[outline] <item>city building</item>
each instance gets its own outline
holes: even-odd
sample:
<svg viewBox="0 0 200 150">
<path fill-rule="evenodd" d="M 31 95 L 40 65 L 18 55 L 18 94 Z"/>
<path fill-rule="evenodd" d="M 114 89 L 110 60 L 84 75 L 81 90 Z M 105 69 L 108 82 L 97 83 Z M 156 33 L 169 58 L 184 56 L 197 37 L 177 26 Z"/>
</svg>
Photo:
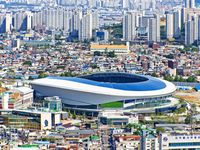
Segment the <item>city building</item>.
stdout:
<svg viewBox="0 0 200 150">
<path fill-rule="evenodd" d="M 0 119 L 1 125 L 5 125 L 11 128 L 35 130 L 44 130 L 51 129 L 57 126 L 57 125 L 61 125 L 61 118 L 65 118 L 66 114 L 67 113 L 62 112 L 61 107 L 61 100 L 57 97 L 47 97 L 43 102 L 43 107 L 38 108 L 34 107 L 30 107 L 26 109 L 20 109 L 6 110 L 2 110 L 1 112 Z"/>
<path fill-rule="evenodd" d="M 151 149 L 155 150 L 159 150 L 159 143 L 158 138 L 156 134 L 156 131 L 152 129 L 148 129 L 150 130 L 142 130 L 142 133 L 140 143 L 140 150 L 147 150 Z"/>
<path fill-rule="evenodd" d="M 61 99 L 59 97 L 55 96 L 53 97 L 45 97 L 43 103 L 43 107 L 48 109 L 50 111 L 56 111 L 54 112 L 62 111 L 62 106 Z"/>
<path fill-rule="evenodd" d="M 87 40 L 91 40 L 92 36 L 92 26 L 93 28 L 92 23 L 93 23 L 92 20 L 92 15 L 89 11 L 87 14 L 83 15 L 82 19 L 80 20 L 79 33 L 78 32 L 79 36 L 79 40 L 82 41 Z"/>
<path fill-rule="evenodd" d="M 14 110 L 10 112 L 12 113 L 4 114 L 0 115 L 1 124 L 2 124 L 8 127 L 12 128 L 16 128 L 37 130 L 41 130 L 52 129 L 52 116 L 50 112 L 45 112 L 30 110 Z"/>
<path fill-rule="evenodd" d="M 127 12 L 123 17 L 123 39 L 126 41 L 134 41 L 136 37 L 136 13 L 134 12 Z"/>
<path fill-rule="evenodd" d="M 177 11 L 173 12 L 173 23 L 175 24 L 173 24 L 174 38 L 179 38 L 181 35 L 181 10 L 175 10 Z"/>
<path fill-rule="evenodd" d="M 123 134 L 115 134 L 114 137 L 116 144 L 117 149 L 140 149 L 140 138 L 142 138 L 138 135 L 126 134 L 121 133 Z"/>
<path fill-rule="evenodd" d="M 11 30 L 12 20 L 11 13 L 6 13 L 5 18 L 5 32 L 9 33 Z"/>
<path fill-rule="evenodd" d="M 27 87 L 19 87 L 8 91 L 6 91 L 0 94 L 0 109 L 6 109 L 4 110 L 11 109 L 15 109 L 26 108 L 32 105 L 33 101 L 33 90 Z"/>
<path fill-rule="evenodd" d="M 188 8 L 195 8 L 195 0 L 185 0 L 185 7 Z"/>
<path fill-rule="evenodd" d="M 103 108 L 113 108 L 111 107 L 127 110 L 142 109 L 149 108 L 162 107 L 171 103 L 172 102 L 168 99 L 176 89 L 176 88 L 172 83 L 159 79 L 148 76 L 138 75 L 134 74 L 120 73 L 98 73 L 89 75 L 71 78 L 57 77 L 49 77 L 41 79 L 35 80 L 31 83 L 32 88 L 35 90 L 36 96 L 40 97 L 43 96 L 59 96 L 62 100 L 63 106 L 70 109 L 89 110 L 87 109 L 96 110 L 100 110 Z"/>
<path fill-rule="evenodd" d="M 73 35 L 78 35 L 80 24 L 81 18 L 82 20 L 83 15 L 81 10 L 75 10 L 72 12 L 71 23 L 71 29 L 70 27 L 72 34 Z"/>
<path fill-rule="evenodd" d="M 31 23 L 32 13 L 29 11 L 18 11 L 17 13 L 16 11 L 13 15 L 13 24 L 14 24 L 13 28 L 17 31 L 26 31 L 31 29 L 32 27 L 32 21 Z"/>
<path fill-rule="evenodd" d="M 10 33 L 11 29 L 12 19 L 11 13 L 0 13 L 0 33 L 7 33 L 5 32 Z"/>
<path fill-rule="evenodd" d="M 199 27 L 198 29 L 199 25 L 199 20 L 198 22 L 199 17 L 195 15 L 191 17 L 185 24 L 185 45 L 189 45 L 194 44 L 198 42 L 199 34 Z"/>
<path fill-rule="evenodd" d="M 200 134 L 198 133 L 194 133 L 187 132 L 183 133 L 164 133 L 160 134 L 159 142 L 160 146 L 160 150 L 164 150 L 179 149 L 186 149 L 184 148 L 191 149 L 199 149 L 200 147 Z"/>
<path fill-rule="evenodd" d="M 91 44 L 90 46 L 90 50 L 93 52 L 97 51 L 100 52 L 104 53 L 113 52 L 116 54 L 127 54 L 129 51 L 129 46 L 127 45 L 109 45 L 95 44 Z"/>
<path fill-rule="evenodd" d="M 155 18 L 150 18 L 148 22 L 148 41 L 151 42 L 160 42 L 160 17 L 158 14 L 153 17 Z"/>
<path fill-rule="evenodd" d="M 138 123 L 138 116 L 136 115 L 132 115 L 128 116 L 123 114 L 122 112 L 112 111 L 104 111 L 100 113 L 98 117 L 99 121 L 100 124 L 107 125 L 111 127 L 124 127 L 129 124 L 134 123 Z"/>
<path fill-rule="evenodd" d="M 174 31 L 173 28 L 174 30 L 173 25 L 174 25 L 173 22 L 173 14 L 171 13 L 167 13 L 166 16 L 166 38 L 168 39 L 172 39 L 174 34 Z"/>
<path fill-rule="evenodd" d="M 99 29 L 99 12 L 97 10 L 95 11 L 90 12 L 92 13 L 92 29 Z"/>
</svg>

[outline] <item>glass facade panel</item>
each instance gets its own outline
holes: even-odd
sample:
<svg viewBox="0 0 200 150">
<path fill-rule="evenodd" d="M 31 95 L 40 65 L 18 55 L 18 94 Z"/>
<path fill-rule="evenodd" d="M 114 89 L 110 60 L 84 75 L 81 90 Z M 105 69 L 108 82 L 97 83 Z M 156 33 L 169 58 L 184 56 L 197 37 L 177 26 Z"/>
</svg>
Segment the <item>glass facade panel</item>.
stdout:
<svg viewBox="0 0 200 150">
<path fill-rule="evenodd" d="M 183 147 L 196 146 L 200 146 L 200 142 L 187 142 L 183 143 L 170 143 L 169 146 L 172 147 Z"/>
<path fill-rule="evenodd" d="M 157 107 L 167 104 L 171 102 L 170 100 L 152 100 L 150 101 L 143 101 L 141 102 L 140 100 L 140 103 L 134 104 L 131 106 L 124 108 L 127 109 L 135 109 L 146 108 Z M 139 102 L 138 99 L 137 102 Z"/>
</svg>

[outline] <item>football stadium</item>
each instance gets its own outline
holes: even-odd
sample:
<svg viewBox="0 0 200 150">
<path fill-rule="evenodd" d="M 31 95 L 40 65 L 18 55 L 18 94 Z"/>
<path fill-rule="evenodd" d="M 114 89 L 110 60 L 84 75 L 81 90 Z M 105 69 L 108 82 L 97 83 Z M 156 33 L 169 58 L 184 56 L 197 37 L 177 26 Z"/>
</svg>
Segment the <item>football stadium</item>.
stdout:
<svg viewBox="0 0 200 150">
<path fill-rule="evenodd" d="M 35 92 L 35 97 L 58 96 L 62 99 L 63 106 L 70 109 L 83 110 L 90 110 L 113 109 L 118 109 L 127 111 L 136 109 L 157 108 L 169 105 L 171 102 L 170 98 L 172 94 L 176 89 L 175 85 L 167 81 L 156 78 L 149 76 L 132 74 L 124 73 L 97 73 L 95 74 L 88 75 L 77 77 L 50 77 L 39 79 L 34 80 L 31 85 Z"/>
</svg>

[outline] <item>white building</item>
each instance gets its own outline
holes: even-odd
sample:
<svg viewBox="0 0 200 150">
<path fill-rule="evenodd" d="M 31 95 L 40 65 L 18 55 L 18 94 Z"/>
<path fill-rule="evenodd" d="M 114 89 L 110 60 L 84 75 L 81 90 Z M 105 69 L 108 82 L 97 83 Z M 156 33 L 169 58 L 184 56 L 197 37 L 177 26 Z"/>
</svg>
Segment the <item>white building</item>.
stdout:
<svg viewBox="0 0 200 150">
<path fill-rule="evenodd" d="M 181 33 L 181 10 L 176 10 L 173 14 L 173 23 L 174 37 L 176 38 L 180 37 Z"/>
<path fill-rule="evenodd" d="M 80 22 L 82 18 L 83 15 L 81 10 L 76 10 L 72 12 L 71 28 L 72 33 L 74 31 L 78 32 L 80 26 Z"/>
<path fill-rule="evenodd" d="M 150 18 L 148 22 L 148 41 L 153 42 L 160 42 L 160 17 L 159 15 L 155 15 L 155 16 L 154 18 Z"/>
<path fill-rule="evenodd" d="M 5 22 L 6 23 L 5 26 L 5 32 L 10 32 L 11 31 L 12 17 L 11 13 L 6 13 L 5 18 L 6 19 Z"/>
<path fill-rule="evenodd" d="M 4 24 L 5 20 L 5 14 L 4 13 L 0 13 L 0 31 L 1 33 L 5 32 L 5 28 L 4 30 L 5 26 L 5 22 Z"/>
<path fill-rule="evenodd" d="M 42 12 L 40 11 L 33 11 L 32 14 L 33 14 L 32 17 L 32 26 L 33 28 L 38 26 L 42 26 L 43 25 L 42 18 Z"/>
<path fill-rule="evenodd" d="M 103 125 L 114 126 L 118 127 L 120 126 L 124 126 L 130 123 L 138 123 L 138 115 L 127 116 L 122 113 L 124 112 L 116 111 L 112 110 L 114 111 L 109 110 L 111 111 L 103 111 L 99 114 L 98 118 L 100 123 L 105 124 Z"/>
<path fill-rule="evenodd" d="M 14 29 L 18 30 L 16 31 L 22 31 L 20 30 L 24 31 L 29 30 L 32 28 L 32 19 L 31 21 L 32 13 L 29 11 L 20 11 L 16 12 L 13 16 L 14 20 Z"/>
<path fill-rule="evenodd" d="M 21 104 L 23 108 L 25 108 L 32 105 L 33 101 L 33 90 L 27 87 L 19 87 L 12 90 L 15 91 L 16 91 L 20 93 L 21 100 Z"/>
<path fill-rule="evenodd" d="M 185 0 L 185 7 L 188 8 L 195 8 L 195 0 Z"/>
<path fill-rule="evenodd" d="M 148 41 L 150 41 L 154 42 L 155 41 L 156 42 L 157 41 L 156 36 L 156 19 L 155 18 L 151 18 L 149 19 L 148 28 Z"/>
<path fill-rule="evenodd" d="M 129 8 L 129 0 L 122 0 L 122 7 L 125 8 Z"/>
<path fill-rule="evenodd" d="M 92 12 L 92 29 L 99 29 L 99 14 L 97 10 L 96 10 Z"/>
<path fill-rule="evenodd" d="M 167 39 L 169 39 L 173 38 L 174 33 L 173 28 L 173 14 L 169 13 L 167 14 L 166 15 L 166 31 Z"/>
<path fill-rule="evenodd" d="M 134 2 L 136 8 L 139 10 L 151 9 L 155 9 L 156 3 L 156 1 L 154 0 L 135 0 L 135 4 Z"/>
<path fill-rule="evenodd" d="M 80 41 L 89 40 L 92 38 L 92 15 L 91 13 L 87 13 L 87 14 L 83 16 L 84 17 L 80 20 L 79 33 L 79 39 Z"/>
<path fill-rule="evenodd" d="M 140 145 L 140 150 L 159 150 L 159 143 L 158 138 L 155 133 L 149 133 L 150 131 L 148 130 L 142 130 L 142 134 L 140 143 L 141 147 Z M 154 132 L 156 131 L 151 131 L 153 132 Z"/>
<path fill-rule="evenodd" d="M 136 35 L 136 13 L 134 12 L 128 12 L 124 15 L 123 20 L 123 39 L 126 41 L 133 41 L 135 39 Z"/>
<path fill-rule="evenodd" d="M 187 132 L 189 133 L 179 133 L 181 134 L 175 133 L 162 133 L 160 136 L 159 142 L 160 144 L 160 150 L 164 150 L 177 149 L 199 149 L 200 147 L 200 136 L 199 132 L 198 134 L 194 133 L 196 134 L 191 133 Z"/>
<path fill-rule="evenodd" d="M 30 11 L 26 12 L 26 30 L 31 30 L 32 28 L 32 12 L 28 12 Z"/>
<path fill-rule="evenodd" d="M 199 32 L 199 29 L 200 23 L 198 19 L 200 19 L 196 16 L 192 16 L 191 19 L 188 20 L 185 24 L 185 45 L 189 45 L 193 44 L 199 40 L 199 34 L 200 36 Z"/>
</svg>

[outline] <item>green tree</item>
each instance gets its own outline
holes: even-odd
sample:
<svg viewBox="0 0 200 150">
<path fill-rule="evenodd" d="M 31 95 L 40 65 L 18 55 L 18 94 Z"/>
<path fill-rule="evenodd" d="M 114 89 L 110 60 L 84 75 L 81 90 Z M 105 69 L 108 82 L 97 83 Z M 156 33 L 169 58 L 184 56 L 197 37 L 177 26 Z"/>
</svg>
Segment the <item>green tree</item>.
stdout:
<svg viewBox="0 0 200 150">
<path fill-rule="evenodd" d="M 77 117 L 75 111 L 72 116 L 73 119 L 76 119 Z"/>
<path fill-rule="evenodd" d="M 72 71 L 66 71 L 68 72 L 61 73 L 60 76 L 67 77 L 73 77 L 79 75 L 71 72 Z"/>
<path fill-rule="evenodd" d="M 155 77 L 159 77 L 158 76 L 156 73 L 157 72 L 153 72 L 151 76 Z"/>
<path fill-rule="evenodd" d="M 175 82 L 179 82 L 179 77 L 177 76 L 175 76 L 174 80 Z"/>
<path fill-rule="evenodd" d="M 172 76 L 168 75 L 166 75 L 165 77 L 164 75 L 164 80 L 171 81 L 172 82 L 174 80 Z"/>
<path fill-rule="evenodd" d="M 179 78 L 179 82 L 185 82 L 185 80 L 181 75 Z"/>
<path fill-rule="evenodd" d="M 91 64 L 92 69 L 94 69 L 98 68 L 97 64 L 95 63 L 93 64 Z"/>
<path fill-rule="evenodd" d="M 190 124 L 192 122 L 192 118 L 190 114 L 189 116 L 186 117 L 185 122 L 186 124 Z"/>
<path fill-rule="evenodd" d="M 32 62 L 30 61 L 25 61 L 23 64 L 23 65 L 32 66 Z"/>
<path fill-rule="evenodd" d="M 156 128 L 156 132 L 159 133 L 164 133 L 165 131 L 165 129 L 161 127 L 157 127 L 159 128 Z"/>
<path fill-rule="evenodd" d="M 48 74 L 44 72 L 43 72 L 39 74 L 38 78 L 44 78 L 48 76 Z"/>
<path fill-rule="evenodd" d="M 108 52 L 107 55 L 107 57 L 114 58 L 116 56 L 114 51 L 110 52 Z"/>
<path fill-rule="evenodd" d="M 188 77 L 189 78 L 185 81 L 190 82 L 196 82 L 196 78 L 197 77 L 192 76 Z"/>
<path fill-rule="evenodd" d="M 68 112 L 68 116 L 70 119 L 72 115 L 70 111 Z"/>
</svg>

